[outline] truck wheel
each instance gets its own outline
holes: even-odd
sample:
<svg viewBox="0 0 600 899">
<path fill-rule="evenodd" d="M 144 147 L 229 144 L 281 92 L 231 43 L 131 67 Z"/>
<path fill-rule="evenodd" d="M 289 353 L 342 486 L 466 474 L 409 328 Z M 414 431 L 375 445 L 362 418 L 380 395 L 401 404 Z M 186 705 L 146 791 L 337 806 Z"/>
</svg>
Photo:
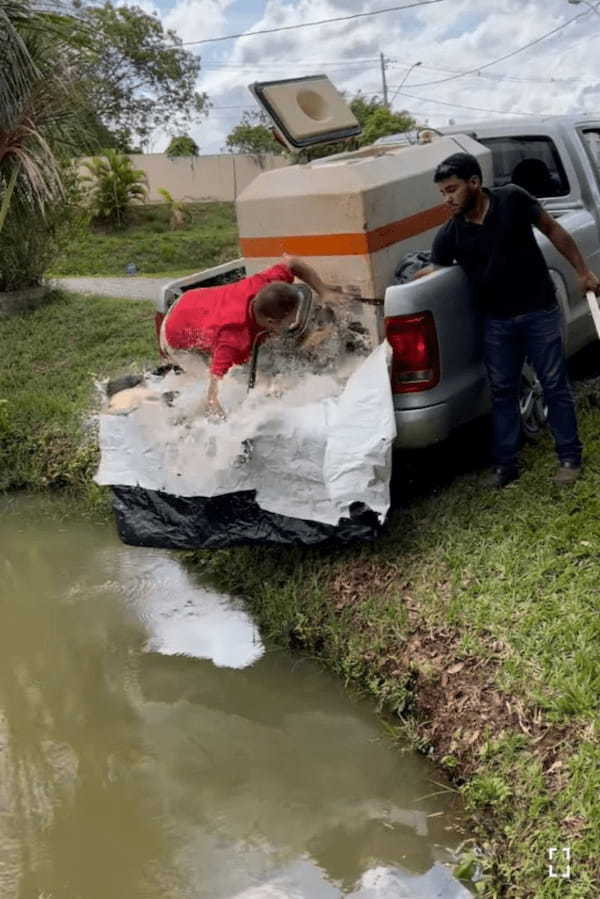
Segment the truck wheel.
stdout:
<svg viewBox="0 0 600 899">
<path fill-rule="evenodd" d="M 521 379 L 520 406 L 521 422 L 523 434 L 526 440 L 535 441 L 541 436 L 547 424 L 548 410 L 544 400 L 542 387 L 533 369 L 527 363 L 523 370 Z"/>
</svg>

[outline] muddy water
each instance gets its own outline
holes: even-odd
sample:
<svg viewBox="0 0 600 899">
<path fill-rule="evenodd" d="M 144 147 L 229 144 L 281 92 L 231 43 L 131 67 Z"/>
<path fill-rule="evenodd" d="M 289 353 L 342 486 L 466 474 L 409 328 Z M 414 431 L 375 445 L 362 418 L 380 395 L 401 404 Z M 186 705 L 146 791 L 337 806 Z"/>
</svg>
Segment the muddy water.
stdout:
<svg viewBox="0 0 600 899">
<path fill-rule="evenodd" d="M 255 626 L 242 605 L 201 587 L 172 554 L 122 547 L 110 528 L 68 516 L 63 505 L 35 498 L 0 499 L 0 896 L 4 899 L 244 899 L 359 897 L 452 897 L 463 895 L 441 866 L 462 839 L 451 794 L 440 790 L 438 773 L 411 753 L 402 754 L 388 743 L 369 705 L 350 700 L 339 684 L 310 662 L 265 649 Z"/>
</svg>

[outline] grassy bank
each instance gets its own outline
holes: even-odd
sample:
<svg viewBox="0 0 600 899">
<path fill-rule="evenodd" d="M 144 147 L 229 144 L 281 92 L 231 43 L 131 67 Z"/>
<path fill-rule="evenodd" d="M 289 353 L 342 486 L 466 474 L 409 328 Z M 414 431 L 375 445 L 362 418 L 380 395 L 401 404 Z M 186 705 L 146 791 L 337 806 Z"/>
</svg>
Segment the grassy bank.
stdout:
<svg viewBox="0 0 600 899">
<path fill-rule="evenodd" d="M 466 471 L 438 492 L 397 503 L 386 535 L 374 545 L 342 550 L 240 550 L 188 554 L 189 563 L 227 590 L 246 597 L 268 638 L 316 654 L 351 684 L 371 693 L 379 704 L 397 713 L 400 731 L 445 766 L 459 786 L 474 817 L 480 841 L 486 852 L 486 880 L 480 885 L 484 896 L 522 899 L 596 897 L 600 880 L 600 751 L 598 735 L 600 696 L 600 411 L 596 405 L 600 384 L 593 381 L 579 383 L 579 413 L 587 455 L 586 476 L 572 489 L 561 490 L 550 482 L 554 461 L 549 440 L 524 452 L 526 470 L 520 482 L 501 492 L 487 489 L 482 471 Z M 133 370 L 156 360 L 150 305 L 56 295 L 49 307 L 1 323 L 0 344 L 0 487 L 88 489 L 97 454 L 88 423 L 96 377 Z M 572 879 L 548 877 L 548 849 L 558 847 L 557 872 L 563 872 L 562 847 L 572 852 Z M 425 456 L 432 471 L 443 465 L 445 450 Z"/>
<path fill-rule="evenodd" d="M 550 482 L 555 463 L 549 440 L 525 451 L 526 472 L 519 483 L 503 491 L 489 491 L 482 473 L 465 474 L 437 495 L 413 501 L 407 508 L 395 508 L 386 537 L 375 545 L 335 552 L 226 551 L 193 555 L 193 563 L 227 590 L 247 597 L 263 628 L 271 637 L 318 654 L 346 680 L 369 691 L 381 705 L 395 710 L 419 747 L 445 766 L 460 786 L 487 852 L 486 879 L 481 885 L 484 895 L 515 897 L 593 897 L 600 892 L 600 750 L 598 717 L 600 698 L 600 413 L 594 403 L 600 383 L 579 385 L 581 429 L 587 449 L 587 475 L 572 489 L 562 490 Z M 567 847 L 572 853 L 572 879 L 550 878 L 548 849 Z"/>
<path fill-rule="evenodd" d="M 67 252 L 55 265 L 52 272 L 53 276 L 110 276 L 125 275 L 128 263 L 134 263 L 140 275 L 179 275 L 196 271 L 237 257 L 239 253 L 234 207 L 232 203 L 198 203 L 187 206 L 188 223 L 185 229 L 177 231 L 170 230 L 168 209 L 165 205 L 150 205 L 136 207 L 131 210 L 127 226 L 117 231 L 91 227 L 83 231 L 70 244 Z"/>
<path fill-rule="evenodd" d="M 31 313 L 4 319 L 0 322 L 0 490 L 23 488 L 35 490 L 50 488 L 68 488 L 84 493 L 96 501 L 101 493 L 89 483 L 97 462 L 97 444 L 90 412 L 97 404 L 95 381 L 111 374 L 136 370 L 157 360 L 152 303 L 64 295 L 56 292 L 47 305 Z"/>
</svg>

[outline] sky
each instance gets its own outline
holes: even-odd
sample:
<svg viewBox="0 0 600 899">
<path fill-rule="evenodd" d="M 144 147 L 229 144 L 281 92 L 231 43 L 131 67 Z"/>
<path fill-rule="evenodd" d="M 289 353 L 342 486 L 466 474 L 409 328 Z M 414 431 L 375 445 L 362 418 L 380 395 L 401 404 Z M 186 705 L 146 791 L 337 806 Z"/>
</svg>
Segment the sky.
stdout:
<svg viewBox="0 0 600 899">
<path fill-rule="evenodd" d="M 247 86 L 250 82 L 326 73 L 337 87 L 351 96 L 359 90 L 368 95 L 383 95 L 379 54 L 383 52 L 393 110 L 411 112 L 420 123 L 437 126 L 519 115 L 525 119 L 532 115 L 580 112 L 600 113 L 600 2 L 596 14 L 590 8 L 597 0 L 575 4 L 565 0 L 445 0 L 420 7 L 275 33 L 251 36 L 253 31 L 372 11 L 417 1 L 411 0 L 173 0 L 138 0 L 137 6 L 154 13 L 186 43 L 241 32 L 244 37 L 189 46 L 202 59 L 202 70 L 197 87 L 208 94 L 212 105 L 208 118 L 188 129 L 204 154 L 221 152 L 228 132 L 239 122 L 245 109 L 257 108 Z M 503 61 L 486 65 L 576 18 L 580 17 L 553 35 Z M 169 138 L 163 134 L 155 136 L 149 149 L 155 153 L 164 150 Z M 456 78 L 456 74 L 484 67 L 481 71 Z"/>
</svg>

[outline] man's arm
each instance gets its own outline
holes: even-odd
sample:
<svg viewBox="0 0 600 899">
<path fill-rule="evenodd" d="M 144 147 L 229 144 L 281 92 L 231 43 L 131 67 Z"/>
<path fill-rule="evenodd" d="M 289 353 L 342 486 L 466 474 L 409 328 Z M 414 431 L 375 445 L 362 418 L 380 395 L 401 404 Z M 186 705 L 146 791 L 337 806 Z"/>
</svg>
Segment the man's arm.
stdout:
<svg viewBox="0 0 600 899">
<path fill-rule="evenodd" d="M 343 295 L 347 292 L 341 286 L 325 283 L 314 269 L 310 265 L 300 258 L 283 253 L 283 262 L 292 272 L 297 277 L 303 281 L 317 293 L 321 297 L 330 294 Z"/>
<path fill-rule="evenodd" d="M 590 291 L 600 295 L 600 280 L 588 267 L 574 239 L 546 210 L 542 210 L 536 226 L 552 243 L 555 247 L 572 266 L 576 271 L 579 283 L 583 293 Z"/>
<path fill-rule="evenodd" d="M 224 419 L 226 416 L 219 400 L 219 384 L 221 377 L 212 373 L 210 374 L 207 397 L 207 413 L 209 417 L 214 417 Z"/>
<path fill-rule="evenodd" d="M 220 342 L 214 349 L 211 359 L 210 371 L 207 396 L 207 413 L 209 417 L 225 419 L 226 414 L 220 403 L 219 396 L 219 385 L 221 380 L 235 362 L 234 353 L 229 345 L 224 342 Z"/>
<path fill-rule="evenodd" d="M 413 281 L 419 279 L 428 275 L 441 268 L 442 266 L 438 265 L 430 264 L 414 273 L 410 280 Z"/>
<path fill-rule="evenodd" d="M 434 239 L 431 255 L 431 263 L 418 271 L 412 276 L 411 280 L 416 280 L 426 276 L 441 268 L 453 266 L 455 251 L 453 238 L 446 224 L 437 233 Z"/>
</svg>

